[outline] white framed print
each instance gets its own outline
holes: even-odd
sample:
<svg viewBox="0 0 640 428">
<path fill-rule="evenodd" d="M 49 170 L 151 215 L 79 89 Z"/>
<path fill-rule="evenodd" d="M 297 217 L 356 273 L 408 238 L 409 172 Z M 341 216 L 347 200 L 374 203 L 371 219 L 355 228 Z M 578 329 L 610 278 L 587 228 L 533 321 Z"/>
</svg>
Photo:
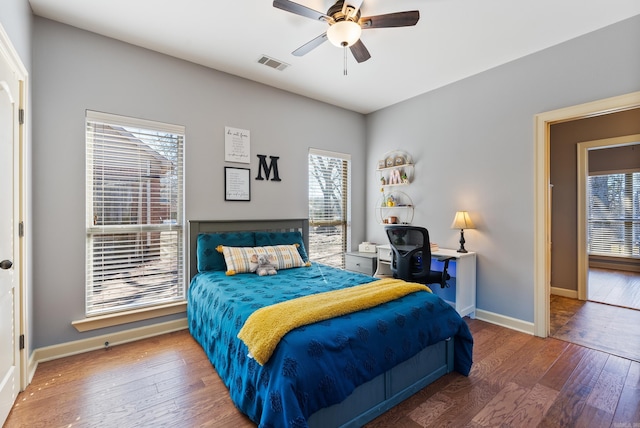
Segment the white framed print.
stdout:
<svg viewBox="0 0 640 428">
<path fill-rule="evenodd" d="M 229 162 L 244 163 L 250 163 L 250 131 L 231 127 L 225 127 L 225 161 Z"/>
<path fill-rule="evenodd" d="M 225 201 L 250 201 L 250 168 L 243 168 L 225 167 Z"/>
</svg>

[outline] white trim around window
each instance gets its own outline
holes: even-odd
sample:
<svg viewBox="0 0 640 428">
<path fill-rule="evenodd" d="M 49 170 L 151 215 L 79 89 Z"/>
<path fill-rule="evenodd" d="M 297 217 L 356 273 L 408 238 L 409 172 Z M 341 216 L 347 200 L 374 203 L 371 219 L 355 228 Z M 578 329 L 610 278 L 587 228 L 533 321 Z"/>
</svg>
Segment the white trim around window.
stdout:
<svg viewBox="0 0 640 428">
<path fill-rule="evenodd" d="M 185 128 L 181 126 L 91 111 L 86 111 L 86 118 L 86 314 L 87 319 L 74 322 L 76 329 L 91 329 L 180 312 L 185 308 L 184 240 L 183 189 Z"/>
</svg>

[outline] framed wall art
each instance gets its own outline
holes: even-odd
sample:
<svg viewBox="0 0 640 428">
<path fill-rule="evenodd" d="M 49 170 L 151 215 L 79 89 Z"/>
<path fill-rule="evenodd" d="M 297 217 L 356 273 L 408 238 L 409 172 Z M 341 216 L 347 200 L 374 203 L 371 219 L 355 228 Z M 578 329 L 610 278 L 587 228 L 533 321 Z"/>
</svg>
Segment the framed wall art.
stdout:
<svg viewBox="0 0 640 428">
<path fill-rule="evenodd" d="M 247 130 L 229 127 L 225 127 L 225 162 L 250 163 L 250 131 Z"/>
<path fill-rule="evenodd" d="M 225 201 L 250 201 L 250 169 L 248 168 L 225 167 Z"/>
</svg>

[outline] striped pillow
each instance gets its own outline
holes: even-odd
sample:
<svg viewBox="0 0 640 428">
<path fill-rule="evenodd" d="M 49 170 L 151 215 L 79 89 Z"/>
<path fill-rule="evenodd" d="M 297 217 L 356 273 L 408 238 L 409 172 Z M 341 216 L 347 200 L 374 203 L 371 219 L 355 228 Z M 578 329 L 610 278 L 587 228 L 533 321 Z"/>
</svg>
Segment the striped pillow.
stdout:
<svg viewBox="0 0 640 428">
<path fill-rule="evenodd" d="M 276 269 L 279 270 L 307 266 L 311 266 L 309 262 L 304 262 L 299 253 L 296 244 L 290 245 L 283 245 L 256 247 L 229 247 L 221 245 L 217 247 L 217 251 L 223 254 L 227 268 L 226 275 L 234 275 L 238 273 L 242 273 L 255 272 L 258 266 L 255 257 L 252 261 L 252 256 L 260 254 L 273 255 L 276 261 Z"/>
</svg>

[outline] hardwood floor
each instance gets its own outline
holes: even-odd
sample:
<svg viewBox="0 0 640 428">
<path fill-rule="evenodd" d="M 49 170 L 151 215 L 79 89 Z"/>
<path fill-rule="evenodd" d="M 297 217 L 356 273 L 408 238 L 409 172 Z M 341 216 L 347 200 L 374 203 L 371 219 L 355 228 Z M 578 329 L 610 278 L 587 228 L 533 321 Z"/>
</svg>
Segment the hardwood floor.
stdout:
<svg viewBox="0 0 640 428">
<path fill-rule="evenodd" d="M 640 329 L 636 326 L 640 325 L 640 277 L 640 273 L 591 268 L 589 274 L 590 301 L 585 301 L 552 295 L 550 301 L 550 335 L 553 337 L 637 361 L 640 361 Z"/>
<path fill-rule="evenodd" d="M 466 319 L 474 336 L 474 365 L 468 378 L 452 372 L 368 424 L 367 428 L 464 427 L 637 427 L 640 419 L 640 363 L 614 355 L 552 338 L 542 339 L 477 320 Z M 154 338 L 40 364 L 31 385 L 19 395 L 4 427 L 160 427 L 255 427 L 233 405 L 224 386 L 199 346 L 186 330 Z"/>
<path fill-rule="evenodd" d="M 607 304 L 617 306 L 640 310 L 640 273 L 636 272 L 630 272 L 590 268 L 588 277 L 589 285 L 588 300 Z"/>
<path fill-rule="evenodd" d="M 550 335 L 555 338 L 595 349 L 625 358 L 640 362 L 640 311 L 595 302 L 583 301 L 552 295 L 550 300 L 551 316 Z"/>
<path fill-rule="evenodd" d="M 200 347 L 186 330 L 179 332 L 65 358 L 40 364 L 32 382 L 24 392 L 20 393 L 4 427 L 119 427 L 255 427 L 252 423 L 234 407 L 224 386 Z"/>
</svg>

